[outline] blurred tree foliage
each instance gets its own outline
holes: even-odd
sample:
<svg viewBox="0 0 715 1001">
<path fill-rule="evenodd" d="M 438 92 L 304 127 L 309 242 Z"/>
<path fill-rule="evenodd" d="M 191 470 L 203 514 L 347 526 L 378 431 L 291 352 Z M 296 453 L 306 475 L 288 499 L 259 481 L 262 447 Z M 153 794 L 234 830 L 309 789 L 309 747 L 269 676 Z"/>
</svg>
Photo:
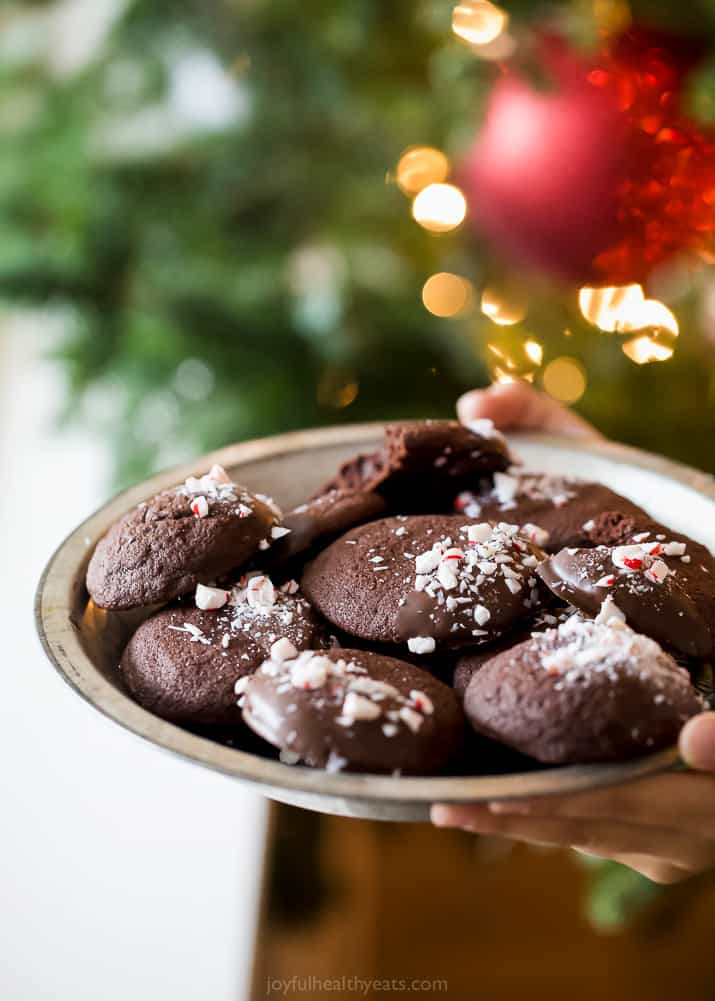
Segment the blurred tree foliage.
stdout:
<svg viewBox="0 0 715 1001">
<path fill-rule="evenodd" d="M 454 156 L 472 139 L 494 69 L 476 58 L 449 33 L 451 3 L 396 0 L 135 0 L 120 4 L 111 30 L 73 73 L 51 49 L 68 45 L 61 37 L 32 48 L 25 36 L 52 7 L 40 4 L 6 4 L 0 78 L 0 295 L 7 300 L 49 304 L 65 313 L 67 333 L 58 353 L 68 377 L 67 412 L 111 437 L 119 482 L 140 478 L 147 471 L 232 440 L 318 423 L 449 413 L 460 390 L 486 381 L 485 344 L 494 328 L 478 311 L 460 319 L 437 319 L 421 306 L 420 287 L 434 270 L 453 270 L 470 277 L 477 287 L 505 273 L 466 232 L 434 237 L 417 228 L 391 174 L 402 150 L 415 142 L 434 144 Z M 706 436 L 715 432 L 712 347 L 698 332 L 700 292 L 677 304 L 683 333 L 674 361 L 636 369 L 611 340 L 582 324 L 573 295 L 531 283 L 526 332 L 538 338 L 548 358 L 566 353 L 584 362 L 590 383 L 580 408 L 611 434 L 712 467 Z M 587 35 L 583 3 L 552 4 Z M 506 5 L 516 18 L 534 18 L 538 5 L 524 0 Z"/>
</svg>

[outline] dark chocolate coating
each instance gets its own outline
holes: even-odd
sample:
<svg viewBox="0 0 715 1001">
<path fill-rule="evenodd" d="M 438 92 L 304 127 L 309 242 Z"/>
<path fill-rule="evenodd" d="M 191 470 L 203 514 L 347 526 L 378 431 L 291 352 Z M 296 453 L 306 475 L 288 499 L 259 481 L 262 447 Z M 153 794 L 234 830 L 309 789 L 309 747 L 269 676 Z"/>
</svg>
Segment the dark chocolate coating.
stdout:
<svg viewBox="0 0 715 1001">
<path fill-rule="evenodd" d="M 570 623 L 532 638 L 494 657 L 482 666 L 469 683 L 463 702 L 467 718 L 477 732 L 499 741 L 546 764 L 562 764 L 621 761 L 673 744 L 684 721 L 702 710 L 702 703 L 692 686 L 687 672 L 656 644 L 624 627 L 619 629 L 582 620 L 577 624 Z"/>
<path fill-rule="evenodd" d="M 306 688 L 291 681 L 290 663 L 281 665 L 268 664 L 251 676 L 246 685 L 243 712 L 246 723 L 268 742 L 299 757 L 301 762 L 313 767 L 374 773 L 431 774 L 441 771 L 461 748 L 464 730 L 464 716 L 452 690 L 424 671 L 400 660 L 364 650 L 333 649 L 323 652 L 332 664 L 346 666 L 338 674 L 329 674 L 320 687 Z M 346 696 L 355 689 L 360 699 L 367 699 L 379 714 L 369 719 L 345 717 Z M 425 703 L 410 693 L 425 695 L 433 711 L 422 711 Z M 394 692 L 379 691 L 380 684 L 391 686 Z M 399 713 L 407 709 L 412 726 Z"/>
<path fill-rule="evenodd" d="M 281 520 L 268 504 L 237 487 L 234 500 L 209 499 L 209 515 L 200 519 L 192 512 L 191 505 L 195 498 L 182 493 L 180 488 L 164 491 L 125 514 L 98 543 L 89 564 L 86 582 L 89 593 L 98 607 L 123 610 L 169 601 L 194 589 L 197 583 L 210 582 L 241 566 L 258 551 L 260 541 L 270 536 L 270 528 Z"/>
<path fill-rule="evenodd" d="M 512 462 L 505 440 L 498 433 L 488 436 L 473 431 L 456 421 L 444 420 L 427 420 L 386 425 L 384 444 L 381 450 L 370 455 L 359 455 L 343 464 L 334 478 L 324 485 L 321 492 L 337 488 L 374 491 L 385 497 L 391 511 L 426 513 L 449 509 L 454 494 L 480 478 L 507 467 Z"/>
<path fill-rule="evenodd" d="M 282 524 L 290 533 L 273 542 L 263 561 L 264 565 L 273 565 L 291 560 L 310 551 L 320 544 L 326 544 L 354 526 L 373 520 L 384 513 L 387 505 L 383 498 L 374 492 L 333 489 L 286 513 Z"/>
<path fill-rule="evenodd" d="M 449 536 L 453 546 L 470 547 L 463 528 L 476 522 L 459 515 L 426 515 L 382 519 L 352 530 L 326 548 L 305 569 L 301 585 L 308 600 L 336 627 L 361 639 L 384 643 L 405 643 L 411 636 L 433 637 L 439 647 L 449 648 L 489 642 L 525 615 L 536 611 L 542 603 L 543 595 L 533 583 L 537 580 L 532 569 L 521 562 L 524 558 L 534 559 L 531 550 L 519 540 L 522 550 L 510 545 L 508 552 L 514 562 L 508 564 L 518 575 L 520 590 L 511 593 L 500 566 L 497 572 L 485 577 L 474 593 L 468 589 L 442 592 L 443 602 L 416 588 L 415 557 L 431 549 L 434 543 Z M 479 626 L 474 616 L 477 603 L 490 612 L 488 621 Z M 460 599 L 458 606 L 450 611 L 446 599 L 454 596 Z"/>
<path fill-rule="evenodd" d="M 602 546 L 592 549 L 565 549 L 541 563 L 536 572 L 554 593 L 592 618 L 598 613 L 605 598 L 610 595 L 632 628 L 685 655 L 700 658 L 712 657 L 715 652 L 715 562 L 705 548 L 690 541 L 685 545 L 692 561 L 687 565 L 677 556 L 659 555 L 671 572 L 662 582 L 653 582 L 643 573 L 619 572 L 613 562 L 613 548 Z M 682 541 L 683 537 L 669 531 L 667 541 Z M 613 586 L 603 586 L 602 581 L 613 576 Z"/>
<path fill-rule="evenodd" d="M 634 524 L 645 524 L 650 518 L 640 507 L 601 484 L 544 474 L 526 473 L 512 468 L 507 475 L 517 480 L 517 489 L 513 501 L 502 503 L 496 498 L 494 487 L 489 483 L 474 497 L 481 507 L 481 519 L 492 521 L 505 521 L 519 525 L 534 524 L 549 532 L 549 540 L 542 546 L 546 552 L 554 553 L 565 547 L 589 546 L 593 540 L 586 525 L 606 511 L 617 511 L 632 518 Z"/>
<path fill-rule="evenodd" d="M 272 644 L 282 637 L 288 638 L 297 649 L 318 648 L 328 644 L 325 627 L 304 599 L 277 592 L 275 605 L 264 611 L 256 611 L 244 603 L 237 607 L 226 606 L 218 610 L 203 611 L 186 603 L 159 611 L 138 628 L 125 649 L 121 663 L 122 675 L 131 694 L 144 707 L 159 716 L 178 723 L 216 727 L 239 726 L 242 720 L 233 686 L 239 678 L 251 673 L 269 656 Z M 186 623 L 200 630 L 203 638 L 196 640 L 183 627 Z M 223 636 L 229 636 L 227 647 L 222 645 Z"/>
</svg>

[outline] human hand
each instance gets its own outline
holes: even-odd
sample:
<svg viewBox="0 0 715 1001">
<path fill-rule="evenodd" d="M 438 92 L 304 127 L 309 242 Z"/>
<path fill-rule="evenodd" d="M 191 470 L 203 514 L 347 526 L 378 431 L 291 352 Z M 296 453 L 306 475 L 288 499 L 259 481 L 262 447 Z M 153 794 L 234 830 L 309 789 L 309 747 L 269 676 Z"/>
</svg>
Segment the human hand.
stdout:
<svg viewBox="0 0 715 1001">
<path fill-rule="evenodd" d="M 679 735 L 679 752 L 690 771 L 671 772 L 607 789 L 569 796 L 500 801 L 468 805 L 434 804 L 431 815 L 433 824 L 522 841 L 568 847 L 619 862 L 660 883 L 677 882 L 715 865 L 715 712 L 706 712 L 688 721 Z M 457 404 L 461 421 L 489 417 L 498 427 L 542 429 L 586 439 L 598 439 L 598 432 L 576 415 L 521 382 L 466 393 Z"/>
</svg>

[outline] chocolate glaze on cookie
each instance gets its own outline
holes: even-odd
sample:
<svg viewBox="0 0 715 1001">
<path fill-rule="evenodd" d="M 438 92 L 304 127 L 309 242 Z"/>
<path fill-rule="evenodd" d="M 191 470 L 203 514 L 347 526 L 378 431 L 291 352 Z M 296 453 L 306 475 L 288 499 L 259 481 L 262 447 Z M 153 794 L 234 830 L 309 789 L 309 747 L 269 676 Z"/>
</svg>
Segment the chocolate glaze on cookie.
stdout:
<svg viewBox="0 0 715 1001">
<path fill-rule="evenodd" d="M 495 473 L 493 479 L 485 482 L 474 492 L 466 491 L 456 497 L 454 507 L 470 516 L 492 521 L 504 520 L 526 527 L 525 535 L 533 535 L 534 541 L 547 552 L 556 552 L 565 547 L 584 546 L 590 545 L 588 525 L 604 511 L 618 511 L 624 516 L 632 517 L 635 525 L 649 520 L 647 514 L 635 504 L 601 484 L 548 474 L 525 472 L 513 467 L 507 471 Z"/>
<path fill-rule="evenodd" d="M 375 519 L 384 513 L 387 505 L 383 498 L 374 492 L 334 489 L 293 509 L 285 514 L 283 525 L 286 534 L 274 541 L 266 555 L 269 564 L 283 563 L 309 552 L 318 545 L 328 543 L 352 527 Z"/>
<path fill-rule="evenodd" d="M 337 649 L 315 653 L 307 652 L 286 658 L 280 652 L 239 685 L 244 721 L 265 740 L 281 749 L 283 761 L 328 769 L 383 773 L 432 774 L 444 768 L 460 749 L 464 728 L 463 715 L 453 691 L 426 672 L 397 659 L 363 650 Z"/>
<path fill-rule="evenodd" d="M 575 616 L 559 627 L 537 635 L 485 663 L 469 682 L 464 701 L 465 713 L 476 732 L 500 741 L 544 763 L 559 764 L 617 761 L 645 754 L 675 742 L 682 723 L 702 709 L 702 702 L 690 683 L 689 674 L 655 643 L 619 622 L 600 624 Z"/>
<path fill-rule="evenodd" d="M 245 563 L 255 553 L 270 545 L 272 531 L 280 525 L 281 513 L 269 498 L 251 495 L 232 481 L 221 467 L 215 467 L 202 478 L 190 478 L 181 486 L 165 491 L 140 504 L 121 518 L 99 542 L 92 556 L 87 573 L 87 588 L 96 605 L 104 608 L 123 610 L 169 601 L 194 589 L 197 583 L 214 580 Z"/>
<path fill-rule="evenodd" d="M 609 595 L 631 627 L 683 654 L 698 658 L 712 657 L 715 652 L 715 561 L 704 547 L 675 533 L 642 531 L 623 545 L 614 547 L 600 546 L 593 549 L 565 549 L 542 563 L 538 569 L 539 575 L 553 592 L 591 617 L 597 614 L 605 598 Z"/>
<path fill-rule="evenodd" d="M 468 426 L 450 420 L 427 420 L 386 425 L 383 449 L 370 455 L 360 455 L 343 464 L 338 473 L 320 492 L 340 488 L 375 491 L 385 498 L 391 510 L 403 512 L 434 512 L 448 509 L 455 493 L 479 478 L 507 468 L 511 460 L 505 440 L 490 421 L 477 421 Z"/>
<path fill-rule="evenodd" d="M 262 599 L 249 605 L 246 590 L 234 590 L 231 600 L 236 603 L 211 610 L 201 610 L 185 602 L 162 610 L 144 622 L 134 634 L 124 652 L 120 668 L 127 687 L 140 704 L 163 718 L 185 724 L 225 727 L 242 723 L 234 688 L 236 680 L 251 673 L 270 655 L 272 646 L 285 637 L 296 649 L 319 648 L 328 645 L 327 633 L 318 617 L 302 597 L 263 586 L 254 590 Z"/>
<path fill-rule="evenodd" d="M 493 526 L 452 515 L 385 518 L 348 532 L 318 555 L 305 569 L 301 586 L 309 600 L 329 621 L 348 634 L 373 642 L 406 643 L 414 654 L 430 654 L 436 649 L 480 644 L 493 640 L 519 619 L 538 610 L 543 600 L 534 571 L 538 561 L 530 544 L 517 536 L 514 525 Z"/>
</svg>

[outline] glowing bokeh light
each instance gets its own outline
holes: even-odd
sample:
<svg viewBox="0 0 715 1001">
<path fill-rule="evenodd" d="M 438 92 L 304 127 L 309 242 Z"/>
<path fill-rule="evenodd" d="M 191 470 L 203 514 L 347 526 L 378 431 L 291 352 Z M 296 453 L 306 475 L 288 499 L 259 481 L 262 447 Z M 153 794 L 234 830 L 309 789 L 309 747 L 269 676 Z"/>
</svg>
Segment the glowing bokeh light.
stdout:
<svg viewBox="0 0 715 1001">
<path fill-rule="evenodd" d="M 527 355 L 536 365 L 540 365 L 543 359 L 543 348 L 539 343 L 533 340 L 527 340 L 524 345 L 524 350 Z"/>
<path fill-rule="evenodd" d="M 445 154 L 436 148 L 425 146 L 417 146 L 407 149 L 401 156 L 396 167 L 396 181 L 403 193 L 409 196 L 413 196 L 429 185 L 441 183 L 447 178 L 449 171 L 449 161 Z"/>
<path fill-rule="evenodd" d="M 660 343 L 655 339 L 647 335 L 642 335 L 628 341 L 622 345 L 622 351 L 630 360 L 639 365 L 670 360 L 673 354 L 673 347 Z"/>
<path fill-rule="evenodd" d="M 452 31 L 461 39 L 471 45 L 475 46 L 486 45 L 494 41 L 504 30 L 509 22 L 507 13 L 488 0 L 466 0 L 454 7 L 452 15 Z"/>
<path fill-rule="evenodd" d="M 679 335 L 679 325 L 677 319 L 671 310 L 663 303 L 657 300 L 647 299 L 640 304 L 624 317 L 619 325 L 618 330 L 622 332 L 627 332 L 650 329 L 657 331 L 665 331 L 675 337 Z"/>
<path fill-rule="evenodd" d="M 504 290 L 492 287 L 488 287 L 483 290 L 481 301 L 481 311 L 496 324 L 502 326 L 509 326 L 520 322 L 527 316 L 527 304 L 514 290 Z"/>
<path fill-rule="evenodd" d="M 502 382 L 520 379 L 531 382 L 542 361 L 543 353 L 541 345 L 531 338 L 526 339 L 515 331 L 505 331 L 496 339 L 487 342 L 487 359 L 493 381 Z"/>
<path fill-rule="evenodd" d="M 453 185 L 442 183 L 431 183 L 421 190 L 416 196 L 412 204 L 412 213 L 416 222 L 424 228 L 434 233 L 443 233 L 454 229 L 462 223 L 466 215 L 467 209 L 466 199 L 460 189 Z"/>
<path fill-rule="evenodd" d="M 429 277 L 422 288 L 422 300 L 425 307 L 432 314 L 439 317 L 452 317 L 465 313 L 471 304 L 473 295 L 473 286 L 469 280 L 457 275 L 446 272 L 440 272 Z"/>
<path fill-rule="evenodd" d="M 569 404 L 576 402 L 582 397 L 586 389 L 587 383 L 586 373 L 583 366 L 577 359 L 566 356 L 562 356 L 551 361 L 543 371 L 543 382 L 544 388 L 549 395 L 562 402 Z"/>
<path fill-rule="evenodd" d="M 606 332 L 616 332 L 626 318 L 645 301 L 642 287 L 636 283 L 631 285 L 596 288 L 585 287 L 579 290 L 579 305 L 583 316 L 591 324 Z"/>
</svg>

